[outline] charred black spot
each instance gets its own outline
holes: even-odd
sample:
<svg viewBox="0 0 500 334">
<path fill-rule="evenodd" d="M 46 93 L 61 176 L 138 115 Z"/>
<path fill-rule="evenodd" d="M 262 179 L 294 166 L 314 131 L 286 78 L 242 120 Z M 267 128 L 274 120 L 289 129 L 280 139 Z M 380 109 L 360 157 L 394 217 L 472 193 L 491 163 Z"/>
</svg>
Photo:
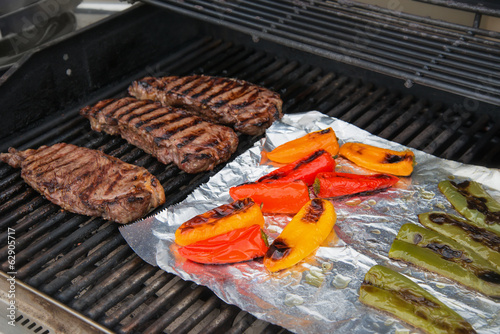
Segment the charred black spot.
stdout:
<svg viewBox="0 0 500 334">
<path fill-rule="evenodd" d="M 230 101 L 227 100 L 221 100 L 217 102 L 214 105 L 215 108 L 219 108 L 225 105 Z"/>
<path fill-rule="evenodd" d="M 417 245 L 418 244 L 422 241 L 423 238 L 421 234 L 420 233 L 416 233 L 414 236 L 413 241 L 413 243 Z"/>
<path fill-rule="evenodd" d="M 421 295 L 416 295 L 410 290 L 404 288 L 396 292 L 401 298 L 414 304 L 424 305 L 424 306 L 432 308 L 439 308 L 439 305 L 435 303 Z"/>
<path fill-rule="evenodd" d="M 467 180 L 457 184 L 451 180 L 451 183 L 460 194 L 466 198 L 467 204 L 467 208 L 471 210 L 477 210 L 485 216 L 485 222 L 488 224 L 496 224 L 500 223 L 500 212 L 493 212 L 489 210 L 486 204 L 487 200 L 486 198 L 474 196 L 467 190 L 470 185 L 470 181 Z"/>
<path fill-rule="evenodd" d="M 451 219 L 447 219 L 449 218 L 444 214 L 440 213 L 433 213 L 429 214 L 429 219 L 433 222 L 440 225 L 447 223 L 451 223 Z"/>
<path fill-rule="evenodd" d="M 245 210 L 253 205 L 255 203 L 250 199 L 245 197 L 245 199 L 232 202 L 232 203 L 220 206 L 208 211 L 204 214 L 196 216 L 187 221 L 178 228 L 184 233 L 195 228 L 199 225 L 205 224 L 209 224 L 213 225 L 217 223 L 217 220 L 237 213 Z"/>
<path fill-rule="evenodd" d="M 317 223 L 317 222 L 323 213 L 324 211 L 323 201 L 320 199 L 313 199 L 308 207 L 306 212 L 304 216 L 301 220 L 304 222 L 309 223 Z"/>
<path fill-rule="evenodd" d="M 156 177 L 151 177 L 150 180 L 152 186 L 155 187 L 158 185 L 158 179 L 157 181 Z"/>
<path fill-rule="evenodd" d="M 331 132 L 332 130 L 329 128 L 325 129 L 324 129 L 319 132 L 319 134 L 326 134 Z"/>
<path fill-rule="evenodd" d="M 446 260 L 457 263 L 465 268 L 470 271 L 481 280 L 495 284 L 500 284 L 500 274 L 496 272 L 490 270 L 486 270 L 475 265 L 473 261 L 465 256 L 462 251 L 452 249 L 448 246 L 435 243 L 431 243 L 425 247 L 428 248 L 440 255 Z"/>
<path fill-rule="evenodd" d="M 466 190 L 470 185 L 470 181 L 466 180 L 467 181 L 464 181 L 460 183 L 458 183 L 458 184 L 452 181 L 451 182 L 455 187 L 462 190 Z"/>
<path fill-rule="evenodd" d="M 423 319 L 427 320 L 428 318 L 428 314 L 422 310 L 418 309 L 415 311 L 415 315 Z"/>
<path fill-rule="evenodd" d="M 438 243 L 430 243 L 425 246 L 425 247 L 433 251 L 438 254 L 443 258 L 447 260 L 457 262 L 461 261 L 469 263 L 473 262 L 472 261 L 471 259 L 465 257 L 462 251 L 451 248 L 450 246 Z"/>
<path fill-rule="evenodd" d="M 495 284 L 500 284 L 500 274 L 492 271 L 486 271 L 477 274 L 477 277 L 482 280 L 488 282 Z"/>
<path fill-rule="evenodd" d="M 474 226 L 460 220 L 453 219 L 452 217 L 444 213 L 433 213 L 429 214 L 429 220 L 435 223 L 440 225 L 444 224 L 457 226 L 467 233 L 467 234 L 471 239 L 484 245 L 496 251 L 500 252 L 500 237 L 493 233 L 484 229 Z"/>
<path fill-rule="evenodd" d="M 312 154 L 304 160 L 297 164 L 294 168 L 294 169 L 298 169 L 303 166 L 303 165 L 308 164 L 315 160 L 319 157 L 324 153 L 327 151 L 322 150 L 318 150 Z"/>
<path fill-rule="evenodd" d="M 192 91 L 194 87 L 193 87 L 186 89 L 181 92 L 181 94 L 187 95 L 188 94 Z"/>
<path fill-rule="evenodd" d="M 204 154 L 199 154 L 195 156 L 195 159 L 198 160 L 207 160 L 212 158 L 213 157 L 209 154 L 206 154 L 202 153 Z"/>
<path fill-rule="evenodd" d="M 132 197 L 128 197 L 127 200 L 129 203 L 140 202 L 144 200 L 144 198 L 142 197 L 130 196 Z"/>
<path fill-rule="evenodd" d="M 385 155 L 383 163 L 396 163 L 400 162 L 404 160 L 405 156 L 397 155 L 388 153 L 388 154 Z"/>
<path fill-rule="evenodd" d="M 288 256 L 288 255 L 291 251 L 291 247 L 286 244 L 286 242 L 278 237 L 279 238 L 275 239 L 267 251 L 265 255 L 266 258 L 270 258 L 271 260 L 276 261 L 280 260 Z"/>
<path fill-rule="evenodd" d="M 178 147 L 176 148 L 181 148 L 186 145 L 188 144 L 197 138 L 198 138 L 198 135 L 196 134 L 190 134 L 190 135 L 183 137 L 181 142 L 176 145 Z"/>
<path fill-rule="evenodd" d="M 236 109 L 243 109 L 247 107 L 255 102 L 255 100 L 251 101 L 245 101 L 241 103 L 237 104 L 233 104 L 232 106 Z"/>
</svg>

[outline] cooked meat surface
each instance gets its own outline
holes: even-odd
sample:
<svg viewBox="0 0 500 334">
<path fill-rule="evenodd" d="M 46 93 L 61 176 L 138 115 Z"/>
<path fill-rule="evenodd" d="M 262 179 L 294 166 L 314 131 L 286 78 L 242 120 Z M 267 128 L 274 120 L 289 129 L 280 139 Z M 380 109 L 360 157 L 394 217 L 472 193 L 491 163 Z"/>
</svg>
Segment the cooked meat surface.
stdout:
<svg viewBox="0 0 500 334">
<path fill-rule="evenodd" d="M 181 169 L 188 173 L 195 173 L 213 169 L 217 164 L 227 161 L 238 146 L 238 138 L 236 134 L 231 128 L 206 122 L 202 118 L 190 114 L 184 110 L 163 106 L 159 103 L 148 100 L 140 100 L 130 97 L 119 99 L 110 99 L 101 101 L 94 105 L 83 108 L 79 113 L 90 120 L 92 128 L 97 131 L 102 131 L 112 134 L 119 134 L 130 143 L 142 149 L 155 157 L 161 162 L 167 164 L 173 162 Z"/>
<path fill-rule="evenodd" d="M 20 152 L 11 147 L 8 153 L 0 153 L 0 160 L 16 168 L 21 168 L 21 176 L 28 184 L 52 202 L 71 212 L 91 216 L 100 216 L 105 219 L 124 224 L 138 219 L 165 202 L 165 195 L 164 190 L 159 181 L 144 168 L 129 164 L 99 151 L 63 143 L 59 143 L 52 146 L 43 146 L 37 149 L 30 149 Z"/>
<path fill-rule="evenodd" d="M 282 118 L 282 100 L 278 94 L 267 89 L 244 81 L 235 79 L 200 75 L 194 75 L 185 77 L 173 76 L 157 78 L 149 77 L 133 82 L 129 89 L 130 94 L 139 99 L 148 99 L 161 102 L 164 106 L 172 106 L 185 109 L 213 122 L 230 126 L 242 133 L 253 135 L 261 134 L 276 120 Z"/>
</svg>

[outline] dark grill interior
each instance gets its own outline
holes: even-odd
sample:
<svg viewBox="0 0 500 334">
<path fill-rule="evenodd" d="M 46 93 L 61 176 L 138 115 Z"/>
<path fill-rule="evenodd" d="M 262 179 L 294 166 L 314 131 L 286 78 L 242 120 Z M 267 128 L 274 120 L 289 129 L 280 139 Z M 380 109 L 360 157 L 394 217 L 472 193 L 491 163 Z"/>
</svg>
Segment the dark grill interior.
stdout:
<svg viewBox="0 0 500 334">
<path fill-rule="evenodd" d="M 20 171 L 3 164 L 0 168 L 0 221 L 2 245 L 6 245 L 8 226 L 16 230 L 16 260 L 17 278 L 60 301 L 114 331 L 122 333 L 192 332 L 208 333 L 217 332 L 242 333 L 248 329 L 266 333 L 288 332 L 280 327 L 263 322 L 233 306 L 225 304 L 208 289 L 180 279 L 142 261 L 124 241 L 116 224 L 63 211 L 43 198 L 22 181 Z M 265 51 L 251 43 L 236 43 L 227 38 L 206 33 L 190 38 L 141 72 L 131 76 L 172 74 L 185 75 L 196 73 L 240 78 L 275 90 L 283 96 L 285 113 L 317 110 L 356 125 L 374 134 L 444 158 L 491 167 L 500 166 L 500 123 L 485 113 L 464 112 L 436 99 L 425 99 L 382 85 L 334 71 L 291 53 L 287 57 L 270 49 Z M 3 140 L 1 146 L 2 153 L 10 146 L 22 149 L 65 142 L 102 150 L 127 162 L 145 167 L 160 179 L 167 193 L 167 206 L 178 202 L 217 171 L 195 175 L 183 173 L 173 165 L 166 166 L 120 138 L 91 131 L 88 121 L 78 115 L 79 108 L 102 98 L 123 95 L 130 80 L 128 76 L 112 86 L 99 88 L 95 94 L 79 99 L 77 104 L 44 117 Z M 242 136 L 237 155 L 250 147 L 258 138 Z M 6 246 L 0 249 L 1 269 L 9 272 Z"/>
</svg>

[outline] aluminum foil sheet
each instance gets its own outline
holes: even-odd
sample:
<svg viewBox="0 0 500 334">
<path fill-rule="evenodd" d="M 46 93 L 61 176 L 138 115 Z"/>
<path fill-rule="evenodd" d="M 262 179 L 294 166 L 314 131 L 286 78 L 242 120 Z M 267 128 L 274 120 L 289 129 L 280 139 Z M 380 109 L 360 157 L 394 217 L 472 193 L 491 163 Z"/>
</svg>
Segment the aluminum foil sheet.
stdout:
<svg viewBox="0 0 500 334">
<path fill-rule="evenodd" d="M 273 274 L 266 271 L 261 259 L 229 265 L 203 265 L 187 261 L 178 255 L 174 241 L 174 232 L 184 221 L 219 205 L 231 202 L 228 191 L 230 187 L 249 181 L 254 181 L 277 167 L 262 163 L 261 150 L 269 150 L 285 142 L 317 130 L 332 127 L 340 142 L 355 141 L 400 150 L 407 148 L 373 135 L 352 125 L 315 111 L 298 114 L 287 115 L 268 129 L 265 138 L 225 167 L 183 201 L 153 216 L 120 229 L 122 234 L 136 253 L 146 261 L 180 277 L 208 287 L 227 303 L 233 304 L 263 320 L 276 324 L 297 333 L 408 333 L 414 329 L 393 317 L 365 306 L 358 301 L 358 291 L 366 272 L 375 264 L 382 264 L 405 274 L 460 314 L 480 333 L 500 333 L 500 303 L 442 277 L 389 259 L 386 255 L 401 225 L 408 222 L 418 224 L 417 214 L 433 210 L 439 210 L 457 214 L 437 188 L 438 182 L 445 179 L 471 179 L 481 183 L 493 197 L 500 199 L 500 170 L 468 165 L 446 160 L 415 150 L 417 164 L 411 177 L 402 178 L 392 189 L 368 196 L 356 196 L 332 201 L 338 216 L 334 231 L 314 254 L 292 268 Z M 265 230 L 272 242 L 292 217 L 285 215 L 266 215 Z M 346 160 L 337 158 L 337 171 L 367 173 Z M 318 286 L 307 283 L 312 276 L 323 282 Z"/>
</svg>

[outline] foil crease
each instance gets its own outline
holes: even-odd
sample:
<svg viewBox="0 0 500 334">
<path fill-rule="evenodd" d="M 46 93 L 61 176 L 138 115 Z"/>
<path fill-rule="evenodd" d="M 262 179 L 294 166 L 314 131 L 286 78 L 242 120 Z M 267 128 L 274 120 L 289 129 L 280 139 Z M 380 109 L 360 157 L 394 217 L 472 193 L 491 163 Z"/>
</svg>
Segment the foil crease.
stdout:
<svg viewBox="0 0 500 334">
<path fill-rule="evenodd" d="M 412 329 L 409 325 L 391 316 L 365 306 L 358 301 L 358 291 L 366 272 L 375 264 L 382 264 L 405 274 L 465 318 L 480 333 L 500 333 L 500 303 L 441 276 L 389 259 L 387 254 L 400 226 L 405 223 L 419 224 L 417 214 L 434 210 L 458 214 L 436 187 L 438 182 L 445 179 L 471 179 L 481 183 L 494 198 L 500 199 L 500 170 L 464 164 L 439 158 L 414 149 L 417 164 L 411 177 L 403 178 L 391 189 L 368 196 L 355 196 L 332 201 L 336 209 L 337 219 L 334 231 L 314 254 L 295 266 L 275 274 L 267 273 L 261 259 L 229 265 L 203 265 L 187 261 L 178 255 L 174 241 L 174 234 L 177 227 L 190 218 L 222 204 L 232 202 L 228 192 L 231 186 L 255 180 L 276 168 L 261 162 L 263 148 L 268 151 L 283 143 L 317 130 L 332 127 L 340 142 L 355 141 L 398 150 L 407 149 L 401 145 L 370 134 L 350 124 L 315 111 L 283 116 L 282 120 L 274 123 L 266 132 L 266 137 L 230 163 L 196 190 L 183 201 L 141 221 L 119 228 L 122 234 L 134 251 L 146 261 L 180 277 L 208 287 L 227 303 L 233 304 L 263 320 L 279 325 L 297 333 L 329 332 L 342 333 L 390 333 Z M 265 215 L 265 230 L 272 242 L 292 217 L 285 215 Z M 367 172 L 341 158 L 337 158 L 337 170 L 360 173 Z M 320 287 L 307 283 L 308 274 L 322 280 Z"/>
</svg>

